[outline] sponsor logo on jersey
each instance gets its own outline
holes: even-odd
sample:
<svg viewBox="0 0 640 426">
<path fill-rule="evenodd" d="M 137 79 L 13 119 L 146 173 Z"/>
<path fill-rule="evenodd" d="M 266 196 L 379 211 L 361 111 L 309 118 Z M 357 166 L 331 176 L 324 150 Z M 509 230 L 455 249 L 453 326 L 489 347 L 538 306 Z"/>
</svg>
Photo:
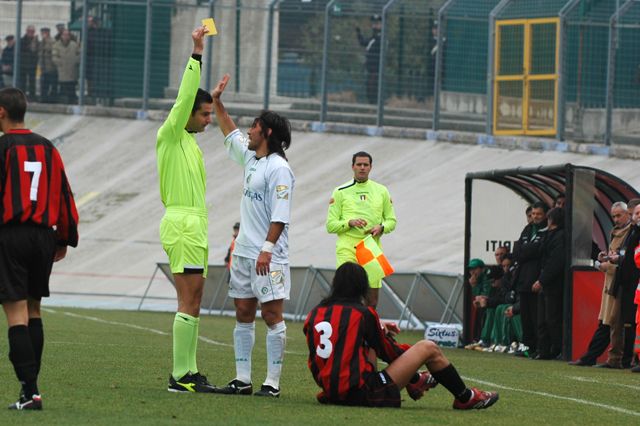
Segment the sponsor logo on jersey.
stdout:
<svg viewBox="0 0 640 426">
<path fill-rule="evenodd" d="M 255 192 L 254 192 L 249 189 L 245 188 L 243 192 L 243 195 L 248 198 L 252 201 L 258 201 L 262 202 L 263 200 L 262 194 Z"/>
<path fill-rule="evenodd" d="M 367 200 L 367 196 L 366 194 L 362 194 L 359 196 L 361 201 L 365 201 Z"/>
<path fill-rule="evenodd" d="M 289 198 L 289 193 L 288 189 L 289 189 L 287 185 L 277 185 L 276 188 L 276 197 L 277 199 L 281 199 L 288 200 Z"/>
</svg>

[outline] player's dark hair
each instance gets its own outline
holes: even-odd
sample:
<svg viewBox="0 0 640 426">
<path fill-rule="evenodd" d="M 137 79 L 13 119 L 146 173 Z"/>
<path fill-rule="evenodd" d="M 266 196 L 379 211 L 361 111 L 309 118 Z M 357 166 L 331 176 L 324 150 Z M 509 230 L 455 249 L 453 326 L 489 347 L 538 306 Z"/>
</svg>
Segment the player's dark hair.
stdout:
<svg viewBox="0 0 640 426">
<path fill-rule="evenodd" d="M 563 228 L 564 224 L 564 212 L 562 208 L 552 208 L 547 214 L 547 219 L 557 226 L 559 228 Z"/>
<path fill-rule="evenodd" d="M 213 99 L 210 93 L 200 88 L 199 88 L 196 94 L 193 107 L 191 113 L 192 117 L 199 108 L 202 103 L 213 103 Z"/>
<path fill-rule="evenodd" d="M 18 123 L 24 122 L 27 106 L 27 100 L 25 94 L 20 89 L 14 88 L 5 88 L 0 90 L 0 107 L 3 107 L 7 112 L 9 120 Z"/>
<path fill-rule="evenodd" d="M 287 160 L 286 156 L 284 151 L 290 147 L 291 141 L 291 126 L 288 119 L 272 111 L 264 110 L 254 121 L 254 125 L 260 123 L 262 134 L 267 140 L 267 145 L 269 154 L 276 153 Z M 268 129 L 271 129 L 271 134 L 268 133 Z"/>
<path fill-rule="evenodd" d="M 327 298 L 323 299 L 320 305 L 328 305 L 339 301 L 355 303 L 363 303 L 368 291 L 369 286 L 367 274 L 363 267 L 353 262 L 347 262 L 338 267 L 335 273 L 330 294 Z"/>
<path fill-rule="evenodd" d="M 359 157 L 367 157 L 369 160 L 371 166 L 372 164 L 372 157 L 369 153 L 362 151 L 360 151 L 352 155 L 352 166 L 355 165 L 356 158 Z"/>
<path fill-rule="evenodd" d="M 531 209 L 543 209 L 543 210 L 546 214 L 549 210 L 549 206 L 545 203 L 541 201 L 534 202 L 531 207 L 533 208 Z"/>
</svg>

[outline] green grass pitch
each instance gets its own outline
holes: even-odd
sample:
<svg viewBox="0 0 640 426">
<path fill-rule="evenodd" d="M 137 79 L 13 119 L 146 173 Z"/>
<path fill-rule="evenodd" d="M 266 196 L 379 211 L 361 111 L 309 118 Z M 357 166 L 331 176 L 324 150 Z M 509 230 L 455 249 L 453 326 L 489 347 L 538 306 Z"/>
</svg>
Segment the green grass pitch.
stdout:
<svg viewBox="0 0 640 426">
<path fill-rule="evenodd" d="M 499 402 L 487 410 L 459 413 L 451 408 L 452 398 L 442 385 L 428 392 L 422 400 L 414 403 L 403 391 L 404 401 L 401 409 L 375 409 L 323 406 L 314 400 L 317 389 L 306 366 L 306 349 L 301 323 L 288 322 L 288 341 L 281 383 L 282 395 L 278 400 L 244 396 L 168 393 L 166 388 L 171 366 L 171 330 L 173 317 L 170 313 L 90 310 L 51 307 L 43 313 L 46 342 L 40 385 L 45 409 L 41 412 L 13 412 L 0 407 L 0 425 L 22 424 L 105 425 L 148 424 L 302 425 L 323 424 L 415 425 L 419 424 L 530 425 L 640 424 L 640 374 L 591 368 L 573 367 L 557 361 L 533 361 L 506 355 L 452 349 L 445 352 L 469 385 L 501 392 Z M 215 384 L 224 384 L 234 376 L 232 340 L 233 318 L 202 316 L 198 357 L 200 370 Z M 7 356 L 8 350 L 5 331 L 0 342 L 0 404 L 7 405 L 15 401 L 20 390 Z M 253 386 L 261 384 L 266 370 L 265 327 L 259 320 L 253 359 Z M 412 343 L 422 338 L 419 332 L 404 332 L 399 340 Z M 2 315 L 0 326 L 6 331 L 6 323 Z"/>
</svg>

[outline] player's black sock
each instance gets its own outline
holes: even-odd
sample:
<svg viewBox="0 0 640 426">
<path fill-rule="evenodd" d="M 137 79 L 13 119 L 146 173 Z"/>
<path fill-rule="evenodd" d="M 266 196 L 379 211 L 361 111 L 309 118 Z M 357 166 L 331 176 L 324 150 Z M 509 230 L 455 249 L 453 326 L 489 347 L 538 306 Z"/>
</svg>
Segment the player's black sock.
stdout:
<svg viewBox="0 0 640 426">
<path fill-rule="evenodd" d="M 40 371 L 42 355 L 43 351 L 44 340 L 43 325 L 41 318 L 30 318 L 28 326 L 29 330 L 29 333 L 32 345 L 37 368 L 36 373 L 38 375 Z"/>
<path fill-rule="evenodd" d="M 471 398 L 472 394 L 470 390 L 466 386 L 453 365 L 450 364 L 442 370 L 435 372 L 431 372 L 432 376 L 452 394 L 453 394 L 455 398 L 462 402 L 466 402 Z"/>
<path fill-rule="evenodd" d="M 37 370 L 35 358 L 28 327 L 24 325 L 13 326 L 8 329 L 9 347 L 9 357 L 14 367 L 15 372 L 18 379 L 22 385 L 24 393 L 27 398 L 34 394 L 39 394 L 37 386 Z"/>
<path fill-rule="evenodd" d="M 417 371 L 410 380 L 410 383 L 413 384 L 417 382 L 420 378 L 420 376 Z"/>
</svg>

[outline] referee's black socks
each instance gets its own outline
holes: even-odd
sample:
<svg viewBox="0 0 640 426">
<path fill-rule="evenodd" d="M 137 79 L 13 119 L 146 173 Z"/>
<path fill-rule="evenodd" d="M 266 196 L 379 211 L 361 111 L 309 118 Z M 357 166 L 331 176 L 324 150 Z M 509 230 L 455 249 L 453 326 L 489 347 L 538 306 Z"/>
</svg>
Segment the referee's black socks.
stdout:
<svg viewBox="0 0 640 426">
<path fill-rule="evenodd" d="M 24 395 L 28 398 L 35 394 L 39 394 L 37 386 L 37 366 L 34 351 L 29 333 L 29 328 L 25 325 L 12 326 L 8 329 L 9 347 L 9 358 L 13 365 L 17 378 L 22 384 Z"/>
</svg>

